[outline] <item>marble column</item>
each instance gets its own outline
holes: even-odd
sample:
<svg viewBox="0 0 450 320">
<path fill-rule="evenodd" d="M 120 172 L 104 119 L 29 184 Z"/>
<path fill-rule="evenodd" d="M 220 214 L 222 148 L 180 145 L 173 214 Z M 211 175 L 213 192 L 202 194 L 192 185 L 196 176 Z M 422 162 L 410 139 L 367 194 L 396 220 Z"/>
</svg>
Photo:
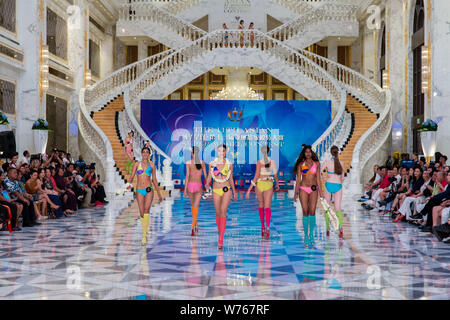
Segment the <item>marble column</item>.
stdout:
<svg viewBox="0 0 450 320">
<path fill-rule="evenodd" d="M 148 42 L 145 40 L 139 40 L 138 43 L 138 59 L 139 61 L 144 59 L 148 57 Z"/>
<path fill-rule="evenodd" d="M 386 34 L 388 45 L 387 51 L 389 71 L 389 86 L 392 96 L 392 115 L 393 119 L 392 144 L 392 152 L 407 152 L 405 140 L 406 139 L 405 132 L 408 133 L 408 119 L 405 117 L 408 109 L 407 104 L 408 104 L 407 97 L 409 88 L 405 80 L 407 76 L 407 72 L 408 50 L 409 37 L 405 33 L 405 23 L 409 22 L 405 16 L 404 18 L 405 10 L 402 0 L 386 1 L 386 9 L 389 13 L 386 18 L 387 32 Z"/>
<path fill-rule="evenodd" d="M 337 62 L 338 56 L 338 52 L 337 39 L 335 38 L 332 38 L 328 39 L 328 59 Z"/>
<path fill-rule="evenodd" d="M 328 59 L 329 59 L 333 61 L 338 62 L 338 52 L 337 39 L 335 38 L 329 38 L 328 41 Z M 336 70 L 332 65 L 331 70 L 329 70 L 330 73 L 335 76 L 336 74 Z"/>
<path fill-rule="evenodd" d="M 438 122 L 437 143 L 437 150 L 446 155 L 450 156 L 450 88 L 448 84 L 450 81 L 450 68 L 448 64 L 448 60 L 450 49 L 450 19 L 448 14 L 450 11 L 450 1 L 446 0 L 433 0 L 432 5 L 431 59 L 432 59 L 431 74 L 431 102 L 429 106 L 429 113 L 434 121 Z"/>
<path fill-rule="evenodd" d="M 39 117 L 45 117 L 46 109 L 46 101 L 44 93 L 41 100 L 39 87 L 40 75 L 39 69 L 40 65 L 40 43 L 41 35 L 45 44 L 46 32 L 45 26 L 46 24 L 46 1 L 31 0 L 29 1 L 16 1 L 17 19 L 17 40 L 24 49 L 25 54 L 24 63 L 24 71 L 20 73 L 17 83 L 17 88 L 16 115 L 17 119 L 16 136 L 16 150 L 21 154 L 24 150 L 28 150 L 33 153 L 37 152 L 34 143 L 32 132 L 32 127 L 33 123 Z"/>
<path fill-rule="evenodd" d="M 68 107 L 69 137 L 68 142 L 68 149 L 74 159 L 78 158 L 80 153 L 78 143 L 78 123 L 79 101 L 79 92 L 85 85 L 85 71 L 90 68 L 88 64 L 89 36 L 89 6 L 87 0 L 81 0 L 76 2 L 79 9 L 71 11 L 73 12 L 72 23 L 68 23 L 68 32 L 69 36 L 68 41 L 68 55 L 69 67 L 74 73 L 74 91 L 71 96 Z"/>
</svg>

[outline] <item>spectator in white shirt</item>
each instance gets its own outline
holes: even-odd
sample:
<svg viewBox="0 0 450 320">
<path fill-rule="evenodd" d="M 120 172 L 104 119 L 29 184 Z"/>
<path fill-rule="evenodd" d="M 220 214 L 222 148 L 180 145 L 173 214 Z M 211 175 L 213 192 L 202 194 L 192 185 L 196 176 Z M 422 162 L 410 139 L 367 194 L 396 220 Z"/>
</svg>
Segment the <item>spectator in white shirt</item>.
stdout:
<svg viewBox="0 0 450 320">
<path fill-rule="evenodd" d="M 23 152 L 23 158 L 21 159 L 21 163 L 23 164 L 27 163 L 26 164 L 30 165 L 31 160 L 31 156 L 29 151 L 27 150 Z"/>
</svg>

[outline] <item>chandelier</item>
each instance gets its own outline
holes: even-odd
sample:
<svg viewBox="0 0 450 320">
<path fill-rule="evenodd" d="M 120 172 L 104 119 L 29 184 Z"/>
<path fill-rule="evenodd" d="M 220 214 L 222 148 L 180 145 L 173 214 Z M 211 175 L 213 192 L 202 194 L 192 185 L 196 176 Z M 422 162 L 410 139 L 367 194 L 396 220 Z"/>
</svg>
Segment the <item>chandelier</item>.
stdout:
<svg viewBox="0 0 450 320">
<path fill-rule="evenodd" d="M 263 100 L 263 96 L 262 95 L 257 93 L 252 89 L 248 87 L 228 87 L 223 89 L 212 97 L 211 100 Z"/>
</svg>

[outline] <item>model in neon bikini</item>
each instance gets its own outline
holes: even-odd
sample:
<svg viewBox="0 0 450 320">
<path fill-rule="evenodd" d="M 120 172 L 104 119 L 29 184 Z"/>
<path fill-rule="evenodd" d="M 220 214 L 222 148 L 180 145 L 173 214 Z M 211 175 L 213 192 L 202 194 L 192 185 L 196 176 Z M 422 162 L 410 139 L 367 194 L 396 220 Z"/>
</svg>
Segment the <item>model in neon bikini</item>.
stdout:
<svg viewBox="0 0 450 320">
<path fill-rule="evenodd" d="M 161 203 L 162 197 L 160 193 L 159 186 L 156 176 L 156 167 L 150 159 L 152 153 L 151 149 L 144 147 L 142 150 L 142 162 L 135 162 L 132 171 L 129 183 L 128 189 L 130 189 L 135 176 L 137 175 L 137 181 L 136 196 L 140 214 L 140 218 L 142 226 L 142 244 L 145 245 L 147 241 L 147 235 L 149 220 L 150 208 L 152 204 L 154 195 L 155 188 Z"/>
<path fill-rule="evenodd" d="M 194 146 L 191 153 L 192 159 L 186 163 L 186 186 L 184 190 L 184 195 L 185 197 L 189 196 L 191 204 L 191 212 L 193 218 L 191 228 L 191 236 L 198 235 L 198 225 L 197 221 L 199 206 L 202 194 L 202 173 L 206 178 L 206 167 L 204 161 L 200 161 L 199 156 L 199 148 Z"/>
<path fill-rule="evenodd" d="M 227 210 L 231 200 L 237 201 L 237 195 L 235 189 L 233 175 L 233 165 L 229 160 L 225 158 L 227 150 L 226 145 L 221 145 L 217 149 L 218 158 L 214 159 L 209 165 L 208 177 L 207 178 L 206 185 L 209 191 L 211 188 L 210 186 L 211 180 L 214 180 L 213 187 L 213 201 L 216 213 L 216 221 L 219 233 L 218 247 L 221 251 L 223 248 L 223 241 L 226 225 Z"/>
<path fill-rule="evenodd" d="M 277 172 L 276 163 L 267 156 L 271 149 L 267 146 L 262 146 L 261 151 L 264 160 L 258 160 L 256 168 L 255 175 L 246 194 L 246 198 L 248 199 L 250 193 L 254 186 L 256 186 L 255 191 L 258 201 L 259 208 L 258 208 L 261 224 L 261 237 L 268 239 L 270 235 L 271 204 L 274 192 L 273 187 L 275 179 L 276 184 L 275 191 L 279 191 L 278 177 Z M 266 225 L 264 224 L 266 219 Z"/>
<path fill-rule="evenodd" d="M 304 239 L 305 247 L 314 247 L 314 232 L 316 220 L 315 215 L 316 208 L 319 194 L 323 198 L 323 193 L 321 188 L 320 163 L 318 157 L 312 150 L 311 146 L 305 146 L 297 160 L 293 171 L 296 175 L 296 179 L 294 201 L 295 203 L 299 197 L 300 198 L 303 214 L 303 219 Z"/>
<path fill-rule="evenodd" d="M 128 134 L 128 135 L 124 142 L 125 147 L 125 151 L 129 159 L 126 169 L 130 175 L 131 172 L 131 170 L 134 160 L 134 153 L 133 149 L 134 139 L 133 141 L 134 132 L 132 131 L 131 130 Z"/>
<path fill-rule="evenodd" d="M 343 239 L 343 230 L 342 226 L 343 222 L 343 215 L 341 206 L 342 200 L 342 192 L 343 194 L 342 184 L 345 178 L 344 173 L 344 165 L 339 159 L 339 148 L 336 146 L 332 146 L 330 150 L 332 156 L 332 160 L 328 160 L 324 161 L 323 166 L 323 172 L 327 172 L 327 176 L 324 193 L 325 198 L 331 207 L 333 205 L 331 201 L 332 195 L 334 200 L 334 208 L 339 221 L 339 228 L 340 230 L 339 237 Z M 326 235 L 329 236 L 329 216 L 325 213 L 326 227 Z"/>
</svg>

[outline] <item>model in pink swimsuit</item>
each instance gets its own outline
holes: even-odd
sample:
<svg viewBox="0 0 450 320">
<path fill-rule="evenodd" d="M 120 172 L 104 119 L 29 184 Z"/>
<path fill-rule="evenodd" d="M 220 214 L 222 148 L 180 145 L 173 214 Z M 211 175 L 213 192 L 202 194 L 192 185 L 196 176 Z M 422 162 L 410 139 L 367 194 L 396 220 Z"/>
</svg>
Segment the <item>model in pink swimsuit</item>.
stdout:
<svg viewBox="0 0 450 320">
<path fill-rule="evenodd" d="M 194 146 L 192 149 L 192 159 L 186 163 L 186 187 L 184 191 L 184 196 L 190 198 L 191 204 L 191 210 L 193 218 L 191 229 L 191 236 L 198 234 L 198 225 L 197 221 L 199 205 L 202 193 L 202 181 L 201 177 L 203 173 L 206 178 L 206 167 L 204 161 L 200 161 L 199 156 L 199 148 Z"/>
<path fill-rule="evenodd" d="M 295 203 L 299 197 L 301 203 L 303 214 L 303 219 L 304 239 L 305 247 L 314 247 L 314 232 L 316 220 L 315 215 L 316 208 L 319 194 L 322 198 L 323 196 L 322 185 L 320 171 L 320 163 L 318 157 L 312 150 L 311 146 L 304 146 L 302 151 L 296 162 L 294 168 L 294 172 L 296 175 L 296 180 L 294 200 Z"/>
</svg>

